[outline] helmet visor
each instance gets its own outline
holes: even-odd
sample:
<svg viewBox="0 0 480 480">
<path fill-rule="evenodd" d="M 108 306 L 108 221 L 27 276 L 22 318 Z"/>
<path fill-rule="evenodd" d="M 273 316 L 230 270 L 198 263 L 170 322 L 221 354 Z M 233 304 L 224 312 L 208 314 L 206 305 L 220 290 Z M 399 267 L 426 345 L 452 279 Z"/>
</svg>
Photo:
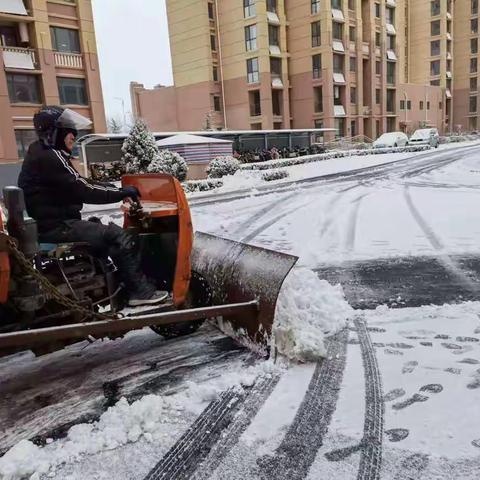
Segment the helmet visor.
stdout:
<svg viewBox="0 0 480 480">
<path fill-rule="evenodd" d="M 92 125 L 92 121 L 89 119 L 70 109 L 65 109 L 61 116 L 60 116 L 56 122 L 56 126 L 59 128 L 73 129 L 78 131 L 79 130 L 84 130 L 88 128 Z"/>
</svg>

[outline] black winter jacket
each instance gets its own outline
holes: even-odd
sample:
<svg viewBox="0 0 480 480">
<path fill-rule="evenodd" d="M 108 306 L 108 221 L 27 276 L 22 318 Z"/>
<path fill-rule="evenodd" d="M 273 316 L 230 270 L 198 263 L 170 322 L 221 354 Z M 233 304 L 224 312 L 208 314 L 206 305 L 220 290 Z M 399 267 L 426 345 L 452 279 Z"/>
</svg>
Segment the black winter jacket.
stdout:
<svg viewBox="0 0 480 480">
<path fill-rule="evenodd" d="M 91 204 L 107 204 L 121 201 L 125 196 L 118 188 L 112 185 L 91 181 L 80 176 L 74 168 L 67 153 L 47 147 L 42 142 L 38 141 L 31 145 L 25 158 L 17 185 L 23 189 L 28 214 L 37 221 L 40 234 L 50 231 L 60 226 L 64 220 L 81 219 L 81 212 L 84 203 Z"/>
</svg>

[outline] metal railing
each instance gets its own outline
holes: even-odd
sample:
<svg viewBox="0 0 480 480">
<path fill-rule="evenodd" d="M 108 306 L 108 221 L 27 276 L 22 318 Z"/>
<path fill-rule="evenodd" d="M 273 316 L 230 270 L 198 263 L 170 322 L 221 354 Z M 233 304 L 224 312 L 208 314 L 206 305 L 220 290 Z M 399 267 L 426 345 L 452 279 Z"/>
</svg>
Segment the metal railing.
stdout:
<svg viewBox="0 0 480 480">
<path fill-rule="evenodd" d="M 83 69 L 83 56 L 80 54 L 69 53 L 59 52 L 54 52 L 55 64 L 57 67 L 70 68 Z"/>
</svg>

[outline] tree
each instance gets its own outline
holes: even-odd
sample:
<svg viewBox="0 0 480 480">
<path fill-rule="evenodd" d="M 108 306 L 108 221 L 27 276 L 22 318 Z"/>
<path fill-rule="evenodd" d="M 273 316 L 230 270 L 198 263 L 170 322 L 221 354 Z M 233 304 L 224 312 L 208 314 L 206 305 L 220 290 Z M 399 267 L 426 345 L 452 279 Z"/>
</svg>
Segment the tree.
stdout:
<svg viewBox="0 0 480 480">
<path fill-rule="evenodd" d="M 116 118 L 112 117 L 107 120 L 108 133 L 117 134 L 121 133 L 122 132 L 124 127 L 121 122 L 119 122 Z"/>
<path fill-rule="evenodd" d="M 228 175 L 234 175 L 240 168 L 240 162 L 232 156 L 222 156 L 213 158 L 208 166 L 206 171 L 209 178 L 221 178 Z"/>
<path fill-rule="evenodd" d="M 161 150 L 157 158 L 152 161 L 148 167 L 148 173 L 165 173 L 173 176 L 180 181 L 184 181 L 186 179 L 188 171 L 188 166 L 186 161 L 176 152 L 165 150 Z"/>
<path fill-rule="evenodd" d="M 123 155 L 122 159 L 125 164 L 127 173 L 146 173 L 150 164 L 159 157 L 159 151 L 154 137 L 143 120 L 137 120 L 130 133 L 123 143 L 122 150 Z"/>
</svg>

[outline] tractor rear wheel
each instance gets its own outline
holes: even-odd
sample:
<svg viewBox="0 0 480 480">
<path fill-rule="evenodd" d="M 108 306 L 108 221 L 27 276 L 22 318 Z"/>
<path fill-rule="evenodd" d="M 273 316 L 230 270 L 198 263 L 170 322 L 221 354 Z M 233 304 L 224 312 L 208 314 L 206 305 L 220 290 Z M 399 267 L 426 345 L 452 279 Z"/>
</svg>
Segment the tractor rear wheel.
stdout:
<svg viewBox="0 0 480 480">
<path fill-rule="evenodd" d="M 192 272 L 189 292 L 183 308 L 190 309 L 210 306 L 212 302 L 212 294 L 209 286 L 203 277 L 196 272 Z M 189 335 L 197 331 L 206 319 L 191 321 L 168 325 L 152 326 L 151 329 L 156 333 L 162 336 L 166 339 L 170 339 Z"/>
</svg>

